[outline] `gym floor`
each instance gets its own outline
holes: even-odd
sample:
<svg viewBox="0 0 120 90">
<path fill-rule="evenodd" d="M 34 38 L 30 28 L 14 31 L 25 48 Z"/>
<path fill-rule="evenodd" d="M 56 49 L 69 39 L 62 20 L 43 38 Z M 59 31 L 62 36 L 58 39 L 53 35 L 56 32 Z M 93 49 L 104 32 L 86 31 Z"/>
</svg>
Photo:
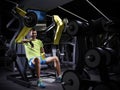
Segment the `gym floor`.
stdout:
<svg viewBox="0 0 120 90">
<path fill-rule="evenodd" d="M 0 90 L 42 90 L 36 86 L 36 81 L 34 81 L 36 80 L 32 81 L 33 86 L 32 86 L 29 88 L 26 87 L 16 83 L 12 81 L 7 79 L 7 76 L 10 75 L 17 73 L 19 72 L 12 72 L 8 70 L 3 67 L 0 67 Z M 59 83 L 54 83 L 55 78 L 53 77 L 43 77 L 43 81 L 44 81 L 46 85 L 46 89 L 45 87 L 44 90 L 63 90 L 62 85 Z M 90 76 L 94 79 L 98 79 L 99 78 L 95 75 L 90 74 L 93 76 Z M 67 69 L 69 69 L 71 68 L 68 68 L 64 69 L 62 69 L 62 73 Z"/>
<path fill-rule="evenodd" d="M 12 81 L 8 80 L 7 79 L 7 75 L 9 75 L 14 73 L 16 72 L 12 72 L 7 70 L 3 68 L 0 68 L 0 90 L 39 90 L 41 89 L 35 86 L 28 88 L 24 86 L 18 84 Z M 47 89 L 52 90 L 63 90 L 61 84 L 59 83 L 54 83 L 54 78 L 48 77 L 43 77 L 43 80 L 46 84 L 46 88 L 43 90 L 49 90 Z M 34 81 L 33 83 L 35 84 L 37 82 Z"/>
</svg>

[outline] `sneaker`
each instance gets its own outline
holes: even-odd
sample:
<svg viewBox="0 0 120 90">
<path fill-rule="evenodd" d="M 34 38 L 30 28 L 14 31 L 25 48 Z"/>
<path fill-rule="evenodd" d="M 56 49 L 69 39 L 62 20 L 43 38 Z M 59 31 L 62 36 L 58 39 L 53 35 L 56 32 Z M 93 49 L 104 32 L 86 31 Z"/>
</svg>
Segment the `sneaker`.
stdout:
<svg viewBox="0 0 120 90">
<path fill-rule="evenodd" d="M 41 88 L 45 88 L 46 86 L 42 81 L 38 80 L 37 82 L 37 86 Z"/>
<path fill-rule="evenodd" d="M 61 83 L 62 79 L 61 77 L 57 77 L 55 80 L 55 83 Z"/>
</svg>

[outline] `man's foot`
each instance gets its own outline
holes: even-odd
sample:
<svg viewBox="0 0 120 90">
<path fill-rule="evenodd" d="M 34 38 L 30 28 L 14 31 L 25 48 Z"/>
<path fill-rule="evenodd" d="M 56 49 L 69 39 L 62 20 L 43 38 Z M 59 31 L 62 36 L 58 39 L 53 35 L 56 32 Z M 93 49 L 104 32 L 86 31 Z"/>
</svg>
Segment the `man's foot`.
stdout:
<svg viewBox="0 0 120 90">
<path fill-rule="evenodd" d="M 62 77 L 57 77 L 54 82 L 57 83 L 61 83 Z"/>
<path fill-rule="evenodd" d="M 37 82 L 37 86 L 41 88 L 45 88 L 46 86 L 42 80 L 38 80 Z"/>
</svg>

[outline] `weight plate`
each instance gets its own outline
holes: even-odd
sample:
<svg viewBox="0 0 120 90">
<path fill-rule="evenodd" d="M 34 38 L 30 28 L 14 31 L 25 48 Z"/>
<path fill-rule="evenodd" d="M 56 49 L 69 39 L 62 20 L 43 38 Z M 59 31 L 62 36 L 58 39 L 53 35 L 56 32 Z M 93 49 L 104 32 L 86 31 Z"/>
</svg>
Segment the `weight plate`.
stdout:
<svg viewBox="0 0 120 90">
<path fill-rule="evenodd" d="M 87 51 L 85 55 L 85 62 L 88 67 L 93 68 L 97 68 L 95 67 L 99 66 L 101 58 L 101 56 L 99 52 L 97 52 L 99 51 L 95 49 L 91 49 Z"/>
<path fill-rule="evenodd" d="M 25 26 L 30 27 L 34 27 L 37 23 L 38 19 L 37 21 L 37 15 L 33 12 L 29 12 L 25 15 L 24 22 Z"/>
<path fill-rule="evenodd" d="M 72 21 L 68 24 L 67 32 L 69 35 L 76 36 L 74 35 L 78 34 L 79 26 L 77 22 L 76 21 Z"/>
<path fill-rule="evenodd" d="M 68 70 L 64 72 L 62 78 L 62 86 L 64 90 L 80 90 L 80 79 L 78 75 L 75 71 L 71 70 Z"/>
</svg>

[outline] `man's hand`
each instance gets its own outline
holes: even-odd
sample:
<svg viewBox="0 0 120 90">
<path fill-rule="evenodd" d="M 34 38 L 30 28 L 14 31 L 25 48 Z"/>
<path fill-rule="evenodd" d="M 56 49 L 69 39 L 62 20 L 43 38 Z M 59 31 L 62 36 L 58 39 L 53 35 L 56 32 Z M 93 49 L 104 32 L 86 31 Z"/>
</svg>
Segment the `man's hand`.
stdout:
<svg viewBox="0 0 120 90">
<path fill-rule="evenodd" d="M 45 53 L 41 53 L 41 56 L 44 61 L 45 58 Z"/>
</svg>

